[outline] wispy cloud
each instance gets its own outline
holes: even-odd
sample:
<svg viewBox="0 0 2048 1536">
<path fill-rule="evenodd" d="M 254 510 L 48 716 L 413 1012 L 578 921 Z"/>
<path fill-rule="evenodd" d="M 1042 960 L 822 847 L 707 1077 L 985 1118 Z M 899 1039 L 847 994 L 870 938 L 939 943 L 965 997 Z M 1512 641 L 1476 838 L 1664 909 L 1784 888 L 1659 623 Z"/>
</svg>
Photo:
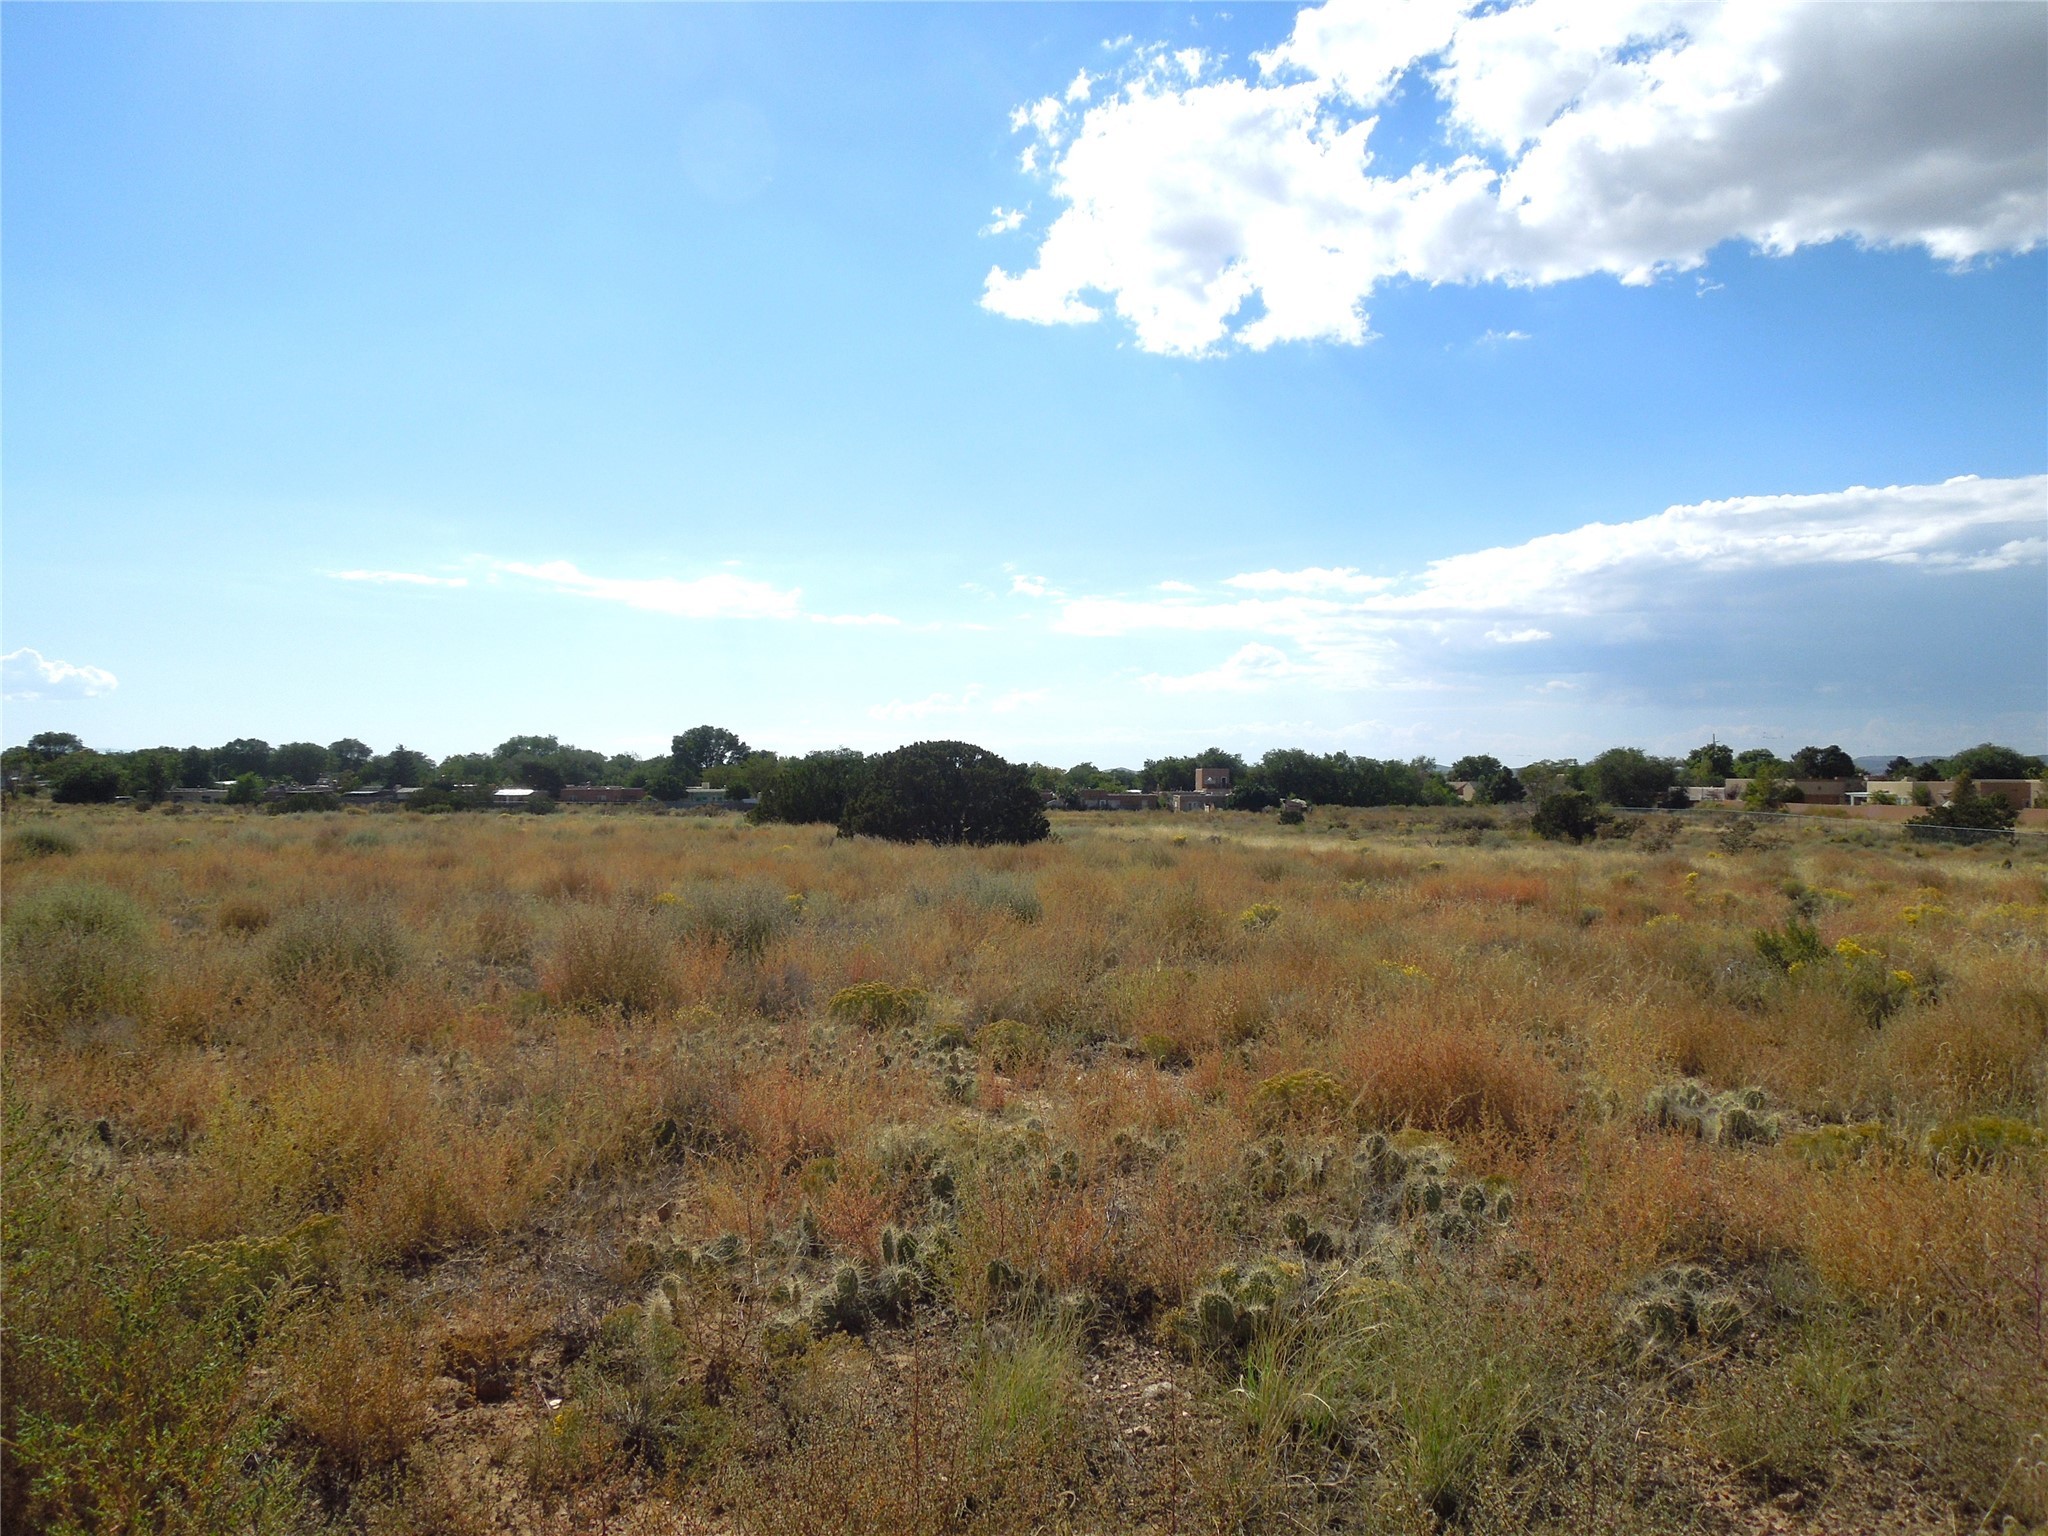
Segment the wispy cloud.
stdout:
<svg viewBox="0 0 2048 1536">
<path fill-rule="evenodd" d="M 1381 591 L 1394 584 L 1392 578 L 1365 575 L 1351 567 L 1328 568 L 1311 567 L 1294 571 L 1268 570 L 1231 576 L 1224 585 L 1254 591 L 1365 593 Z"/>
<path fill-rule="evenodd" d="M 11 702 L 82 699 L 107 693 L 119 686 L 115 676 L 102 668 L 47 658 L 35 649 L 23 647 L 0 656 L 0 697 Z"/>
<path fill-rule="evenodd" d="M 1145 686 L 1161 693 L 1175 694 L 1252 691 L 1301 674 L 1305 669 L 1294 663 L 1283 650 L 1261 643 L 1251 643 L 1242 647 L 1216 668 L 1188 675 L 1148 674 L 1140 680 Z"/>
<path fill-rule="evenodd" d="M 981 233 L 986 236 L 995 236 L 1013 232 L 1023 224 L 1026 216 L 1024 210 L 1006 210 L 998 206 L 992 210 L 991 221 L 983 227 Z"/>
<path fill-rule="evenodd" d="M 795 588 L 785 589 L 726 572 L 689 579 L 666 577 L 619 578 L 586 573 L 571 562 L 559 560 L 533 564 L 506 561 L 495 566 L 499 572 L 539 583 L 558 593 L 585 597 L 647 611 L 694 619 L 794 619 L 801 616 L 801 592 Z"/>
<path fill-rule="evenodd" d="M 334 580 L 384 585 L 404 585 L 422 587 L 463 588 L 469 585 L 468 578 L 460 576 L 438 576 L 414 572 L 383 570 L 344 570 L 326 573 Z"/>
</svg>

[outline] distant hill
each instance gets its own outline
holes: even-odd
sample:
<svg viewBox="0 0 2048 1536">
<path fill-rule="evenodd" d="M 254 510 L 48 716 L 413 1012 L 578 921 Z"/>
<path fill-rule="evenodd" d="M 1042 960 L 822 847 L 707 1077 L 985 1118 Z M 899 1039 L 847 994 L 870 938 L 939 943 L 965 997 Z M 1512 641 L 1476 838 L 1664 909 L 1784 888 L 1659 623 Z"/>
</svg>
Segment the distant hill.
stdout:
<svg viewBox="0 0 2048 1536">
<path fill-rule="evenodd" d="M 1852 759 L 1858 769 L 1868 773 L 1882 772 L 1892 760 L 1892 755 L 1873 754 L 1857 756 Z M 1942 753 L 1909 757 L 1909 761 L 1916 765 L 1941 761 Z"/>
</svg>

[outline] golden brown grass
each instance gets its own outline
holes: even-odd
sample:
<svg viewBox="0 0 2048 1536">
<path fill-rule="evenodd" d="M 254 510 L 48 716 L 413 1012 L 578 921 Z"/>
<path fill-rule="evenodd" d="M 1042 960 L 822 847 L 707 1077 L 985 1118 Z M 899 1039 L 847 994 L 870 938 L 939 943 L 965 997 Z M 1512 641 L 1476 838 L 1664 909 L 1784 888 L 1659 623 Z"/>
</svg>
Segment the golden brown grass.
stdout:
<svg viewBox="0 0 2048 1536">
<path fill-rule="evenodd" d="M 1705 819 L 1663 846 L 1555 847 L 1426 812 L 1349 813 L 1290 831 L 1247 817 L 1063 817 L 1054 844 L 972 852 L 842 841 L 823 830 L 603 811 L 538 818 L 351 813 L 299 817 L 18 809 L 5 840 L 7 1529 L 1120 1530 L 1685 1528 L 1699 1504 L 1760 1509 L 1795 1487 L 1820 1530 L 1873 1522 L 1882 1505 L 1958 1530 L 2048 1517 L 2027 1426 L 2048 1420 L 2048 1169 L 2024 1144 L 2048 1093 L 2048 858 L 2041 847 L 1933 851 L 1819 822 L 1731 847 Z M 1707 1096 L 1754 1089 L 1779 1132 L 1875 1121 L 1853 1158 L 1814 1159 L 1786 1140 L 1658 1128 L 1644 1095 L 1686 1076 Z M 1269 1260 L 1289 1279 L 1232 1351 L 1195 1345 L 1221 1265 Z M 1925 1132 L 1965 1116 L 2004 1117 L 2014 1150 L 1965 1169 L 1926 1154 Z M 1676 1294 L 1674 1274 L 1741 1323 L 1645 1339 L 1643 1296 Z M 1753 938 L 1811 920 L 1823 956 L 1788 973 Z M 1390 1185 L 1375 1132 L 1415 1165 Z M 826 1305 L 852 1265 L 850 1312 Z"/>
</svg>

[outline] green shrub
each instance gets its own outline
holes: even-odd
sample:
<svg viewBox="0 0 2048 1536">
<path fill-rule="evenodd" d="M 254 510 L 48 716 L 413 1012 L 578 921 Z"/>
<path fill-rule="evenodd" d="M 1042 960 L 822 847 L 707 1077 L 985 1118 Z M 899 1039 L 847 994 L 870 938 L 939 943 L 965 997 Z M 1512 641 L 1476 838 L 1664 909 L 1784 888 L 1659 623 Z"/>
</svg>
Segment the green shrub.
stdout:
<svg viewBox="0 0 2048 1536">
<path fill-rule="evenodd" d="M 1142 1036 L 1138 1043 L 1138 1049 L 1162 1071 L 1184 1071 L 1194 1063 L 1192 1053 L 1184 1043 L 1171 1036 L 1154 1032 Z"/>
<path fill-rule="evenodd" d="M 689 893 L 681 908 L 684 925 L 694 936 L 726 945 L 734 954 L 757 960 L 771 944 L 796 923 L 801 909 L 789 901 L 785 892 L 762 884 L 714 884 L 700 887 Z"/>
<path fill-rule="evenodd" d="M 7 1452 L 1 1480 L 9 1530 L 207 1536 L 215 1532 L 284 1533 L 308 1528 L 300 1467 L 280 1443 L 255 1367 L 293 1295 L 277 1284 L 222 1287 L 214 1260 L 170 1253 L 108 1186 L 73 1183 L 46 1140 L 27 1133 L 22 1114 L 9 1108 L 6 1135 L 7 1198 L 0 1216 L 0 1286 L 6 1293 L 4 1433 Z"/>
<path fill-rule="evenodd" d="M 1591 796 L 1581 791 L 1566 789 L 1550 794 L 1539 803 L 1531 822 L 1532 831 L 1545 840 L 1581 842 L 1598 835 L 1603 818 Z"/>
<path fill-rule="evenodd" d="M 1321 1069 L 1305 1068 L 1266 1079 L 1257 1086 L 1249 1100 L 1254 1119 L 1267 1128 L 1284 1123 L 1325 1124 L 1349 1118 L 1350 1097 L 1336 1080 Z"/>
<path fill-rule="evenodd" d="M 1927 1155 L 1936 1166 L 1952 1170 L 1973 1171 L 2030 1160 L 2048 1149 L 2048 1133 L 2023 1121 L 1986 1114 L 1959 1119 L 1936 1127 L 1927 1133 L 1924 1143 Z"/>
<path fill-rule="evenodd" d="M 1784 1142 L 1787 1152 L 1817 1167 L 1831 1168 L 1877 1156 L 1895 1147 L 1895 1140 L 1883 1122 L 1872 1121 L 1851 1125 L 1822 1125 L 1788 1135 Z"/>
<path fill-rule="evenodd" d="M 35 859 L 67 855 L 77 852 L 80 846 L 79 840 L 67 829 L 52 825 L 25 827 L 11 834 L 6 841 L 7 850 L 19 858 Z"/>
<path fill-rule="evenodd" d="M 272 926 L 265 957 L 270 976 L 283 988 L 297 992 L 338 992 L 376 989 L 395 981 L 408 967 L 411 957 L 411 942 L 396 918 L 382 907 L 326 902 L 300 907 Z"/>
<path fill-rule="evenodd" d="M 1269 927 L 1279 919 L 1282 910 L 1276 905 L 1271 903 L 1255 903 L 1247 908 L 1240 914 L 1239 921 L 1241 926 L 1248 931 L 1256 932 Z"/>
<path fill-rule="evenodd" d="M 897 987 L 879 980 L 855 984 L 840 990 L 829 1001 L 828 1010 L 833 1018 L 872 1031 L 915 1025 L 925 1015 L 930 1003 L 929 995 L 921 989 L 909 986 Z"/>
<path fill-rule="evenodd" d="M 1762 928 L 1752 931 L 1752 944 L 1761 958 L 1781 971 L 1790 973 L 1795 966 L 1802 967 L 1825 961 L 1829 953 L 1815 925 L 1790 916 L 1781 930 Z"/>
<path fill-rule="evenodd" d="M 148 923 L 141 908 L 126 894 L 98 884 L 64 883 L 33 891 L 8 903 L 4 929 L 4 968 L 8 1017 L 17 1026 L 46 1027 L 141 1009 L 153 967 Z"/>
<path fill-rule="evenodd" d="M 1002 872 L 976 871 L 963 882 L 964 894 L 973 906 L 1028 924 L 1039 922 L 1043 915 L 1043 905 L 1030 881 L 1018 875 Z"/>
<path fill-rule="evenodd" d="M 1013 1073 L 1020 1068 L 1042 1066 L 1051 1058 L 1051 1039 L 1041 1027 L 1013 1020 L 998 1020 L 982 1026 L 975 1042 L 978 1050 L 998 1072 Z"/>
<path fill-rule="evenodd" d="M 663 1289 L 645 1304 L 618 1307 L 604 1318 L 594 1345 L 573 1367 L 565 1381 L 566 1394 L 574 1405 L 609 1430 L 618 1445 L 655 1471 L 686 1475 L 709 1466 L 730 1432 L 723 1414 L 706 1404 L 702 1387 L 689 1372 L 689 1340 L 674 1318 L 677 1305 L 690 1305 L 688 1288 Z"/>
</svg>

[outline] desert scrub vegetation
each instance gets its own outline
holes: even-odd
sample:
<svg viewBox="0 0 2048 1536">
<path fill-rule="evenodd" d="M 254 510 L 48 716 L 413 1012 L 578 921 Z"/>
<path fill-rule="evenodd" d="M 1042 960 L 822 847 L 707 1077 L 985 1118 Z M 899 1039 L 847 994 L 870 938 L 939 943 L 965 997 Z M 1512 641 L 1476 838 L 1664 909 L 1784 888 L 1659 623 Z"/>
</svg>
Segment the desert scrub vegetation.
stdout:
<svg viewBox="0 0 2048 1536">
<path fill-rule="evenodd" d="M 1055 817 L 1054 838 L 1020 847 L 914 847 L 726 818 L 575 809 L 547 819 L 318 811 L 286 818 L 73 807 L 8 826 L 0 842 L 5 1029 L 0 1484 L 7 1531 L 1135 1531 L 1990 1530 L 2048 1522 L 2048 1349 L 2041 1276 L 2048 1263 L 2048 852 L 2039 841 L 1948 850 L 1820 823 L 1761 829 L 1708 813 L 1659 821 L 1657 835 L 1544 841 L 1516 811 L 1311 811 L 1300 826 L 1250 814 Z"/>
</svg>

